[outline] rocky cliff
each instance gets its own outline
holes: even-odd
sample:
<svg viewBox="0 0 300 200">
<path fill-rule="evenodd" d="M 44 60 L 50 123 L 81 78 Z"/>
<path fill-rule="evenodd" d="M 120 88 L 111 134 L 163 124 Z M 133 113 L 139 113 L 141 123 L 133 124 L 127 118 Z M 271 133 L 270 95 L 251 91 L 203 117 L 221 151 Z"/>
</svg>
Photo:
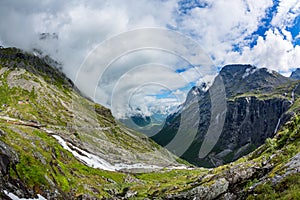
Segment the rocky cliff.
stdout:
<svg viewBox="0 0 300 200">
<path fill-rule="evenodd" d="M 293 71 L 290 77 L 290 78 L 298 80 L 300 80 L 300 68 L 298 68 L 294 71 Z"/>
<path fill-rule="evenodd" d="M 288 110 L 293 104 L 298 83 L 275 72 L 262 68 L 262 69 L 249 65 L 229 65 L 222 68 L 217 78 L 221 78 L 225 91 L 224 98 L 226 102 L 226 106 L 212 117 L 212 94 L 210 90 L 205 91 L 200 87 L 195 87 L 188 93 L 186 101 L 181 111 L 168 118 L 165 126 L 160 133 L 154 136 L 153 139 L 163 146 L 167 145 L 175 136 L 181 123 L 192 121 L 195 117 L 193 113 L 189 115 L 185 115 L 187 119 L 182 119 L 182 113 L 190 107 L 198 103 L 199 109 L 199 123 L 188 126 L 197 129 L 197 134 L 192 144 L 182 157 L 192 163 L 201 166 L 209 167 L 218 166 L 235 160 L 247 154 L 263 144 L 266 139 L 273 137 L 276 132 L 290 117 Z M 213 149 L 203 158 L 199 158 L 199 151 L 207 135 L 208 130 L 211 128 L 210 123 L 214 123 L 222 112 L 226 112 L 220 135 L 216 140 L 218 140 Z M 213 125 L 217 127 L 220 123 Z"/>
</svg>

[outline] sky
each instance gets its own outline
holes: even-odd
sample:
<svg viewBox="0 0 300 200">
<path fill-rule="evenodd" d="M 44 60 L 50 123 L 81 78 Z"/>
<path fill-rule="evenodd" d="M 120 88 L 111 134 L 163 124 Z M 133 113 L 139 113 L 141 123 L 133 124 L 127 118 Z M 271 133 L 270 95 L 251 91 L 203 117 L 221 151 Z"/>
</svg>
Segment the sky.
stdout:
<svg viewBox="0 0 300 200">
<path fill-rule="evenodd" d="M 44 55 L 48 55 L 62 63 L 63 70 L 78 86 L 85 93 L 96 101 L 112 109 L 114 115 L 119 118 L 123 118 L 132 114 L 152 115 L 153 113 L 166 114 L 171 112 L 179 106 L 185 99 L 187 93 L 192 86 L 211 81 L 219 68 L 227 64 L 238 63 L 247 63 L 260 67 L 265 67 L 287 76 L 296 68 L 300 66 L 300 1 L 294 0 L 180 0 L 102 0 L 46 1 L 30 0 L 19 1 L 15 0 L 0 0 L 0 45 L 7 47 L 14 46 L 29 51 L 40 49 Z M 185 52 L 176 49 L 192 48 L 192 43 L 201 48 L 201 62 L 195 63 L 191 62 L 192 57 Z M 175 32 L 175 46 L 173 38 L 148 28 L 155 28 Z M 208 58 L 212 69 L 203 68 Z M 146 41 L 153 41 L 160 45 L 154 46 Z M 134 30 L 146 29 L 147 33 Z M 123 46 L 130 46 L 131 50 L 124 48 L 122 53 Z M 140 37 L 141 32 L 147 36 Z M 110 63 L 104 66 L 100 63 Z M 78 79 L 78 73 L 83 75 Z M 96 76 L 96 81 L 90 78 Z"/>
</svg>

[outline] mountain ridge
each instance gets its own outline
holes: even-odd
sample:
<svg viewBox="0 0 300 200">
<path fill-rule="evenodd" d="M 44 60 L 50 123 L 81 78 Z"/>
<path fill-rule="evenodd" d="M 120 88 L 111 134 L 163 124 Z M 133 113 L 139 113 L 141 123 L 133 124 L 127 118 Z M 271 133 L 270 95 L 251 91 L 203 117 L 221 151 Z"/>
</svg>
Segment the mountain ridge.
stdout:
<svg viewBox="0 0 300 200">
<path fill-rule="evenodd" d="M 200 117 L 199 126 L 193 128 L 198 130 L 197 134 L 190 148 L 186 151 L 182 157 L 192 163 L 201 166 L 209 167 L 221 165 L 225 163 L 230 162 L 250 152 L 254 149 L 263 144 L 265 139 L 273 136 L 275 129 L 286 122 L 292 114 L 286 113 L 292 104 L 292 94 L 296 87 L 298 87 L 298 82 L 285 77 L 274 71 L 270 71 L 265 68 L 257 68 L 251 65 L 227 65 L 222 68 L 218 76 L 222 79 L 225 88 L 227 112 L 222 132 L 219 139 L 212 152 L 204 159 L 199 159 L 198 154 L 200 147 L 206 136 L 205 134 L 208 130 L 211 117 L 211 103 L 210 90 L 204 92 L 201 87 L 193 87 L 189 92 L 183 108 L 198 104 Z M 180 116 L 182 111 L 167 118 L 166 126 L 156 135 L 151 138 L 163 146 L 165 146 L 174 138 L 182 120 Z M 248 132 L 245 136 L 240 134 Z M 189 118 L 185 121 L 192 121 Z"/>
</svg>

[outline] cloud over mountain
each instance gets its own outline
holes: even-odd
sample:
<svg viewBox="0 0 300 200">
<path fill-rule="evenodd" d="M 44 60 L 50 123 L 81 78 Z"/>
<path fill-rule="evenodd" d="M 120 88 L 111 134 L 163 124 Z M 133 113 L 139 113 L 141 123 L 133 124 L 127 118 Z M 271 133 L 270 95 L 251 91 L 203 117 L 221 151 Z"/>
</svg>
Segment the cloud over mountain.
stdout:
<svg viewBox="0 0 300 200">
<path fill-rule="evenodd" d="M 300 66 L 300 3 L 296 0 L 263 0 L 259 1 L 241 0 L 226 1 L 222 0 L 182 0 L 178 1 L 172 0 L 137 1 L 131 0 L 126 1 L 118 0 L 87 1 L 79 0 L 70 2 L 52 1 L 27 1 L 5 0 L 0 2 L 0 44 L 6 46 L 16 46 L 30 51 L 34 48 L 41 49 L 44 53 L 63 63 L 63 69 L 71 79 L 75 79 L 77 71 L 89 52 L 107 39 L 129 30 L 147 27 L 157 27 L 170 29 L 186 35 L 198 42 L 216 66 L 222 66 L 231 63 L 249 63 L 262 67 L 266 67 L 280 72 L 284 74 L 290 74 L 291 70 Z M 120 76 L 116 76 L 116 70 L 111 70 L 107 77 L 111 78 L 97 92 L 98 102 L 110 107 L 110 98 L 109 94 L 113 86 L 125 72 L 139 65 L 154 63 L 159 63 L 170 66 L 173 70 L 162 72 L 168 85 L 172 85 L 173 100 L 167 95 L 169 91 L 162 87 L 151 87 L 148 93 L 143 90 L 138 90 L 140 83 L 129 78 L 124 79 L 123 86 L 131 89 L 122 90 L 125 94 L 133 90 L 140 91 L 138 101 L 143 101 L 145 105 L 145 113 L 149 113 L 169 109 L 171 105 L 177 105 L 184 100 L 185 95 L 175 98 L 175 91 L 180 91 L 185 94 L 192 85 L 201 82 L 194 66 L 190 66 L 181 59 L 156 51 L 142 51 L 126 55 L 116 61 L 115 65 L 125 66 Z M 149 73 L 149 69 L 139 70 L 139 76 L 156 82 L 163 75 L 156 71 Z M 176 76 L 187 77 L 191 79 L 180 85 Z M 157 100 L 166 98 L 167 100 L 160 100 L 162 108 L 153 105 L 153 98 Z M 45 37 L 41 40 L 41 33 L 55 34 L 56 37 Z M 128 42 L 132 42 L 136 38 L 131 38 Z"/>
</svg>

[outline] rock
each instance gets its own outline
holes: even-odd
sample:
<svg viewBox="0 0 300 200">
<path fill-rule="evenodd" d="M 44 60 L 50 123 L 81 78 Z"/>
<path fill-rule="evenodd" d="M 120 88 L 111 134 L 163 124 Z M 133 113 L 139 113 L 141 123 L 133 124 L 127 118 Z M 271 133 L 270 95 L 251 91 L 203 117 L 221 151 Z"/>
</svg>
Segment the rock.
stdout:
<svg viewBox="0 0 300 200">
<path fill-rule="evenodd" d="M 16 152 L 9 146 L 5 143 L 0 140 L 0 166 L 1 174 L 4 175 L 8 175 L 9 173 L 10 166 L 14 167 L 19 161 L 19 158 Z"/>
<path fill-rule="evenodd" d="M 237 198 L 237 196 L 236 195 L 229 192 L 227 193 L 226 193 L 221 197 L 218 199 L 223 200 L 236 200 Z"/>
<path fill-rule="evenodd" d="M 300 153 L 296 154 L 285 166 L 290 170 L 295 169 L 300 169 Z"/>
<path fill-rule="evenodd" d="M 290 115 L 285 115 L 285 112 L 291 107 L 292 102 L 284 96 L 280 97 L 260 98 L 258 94 L 270 94 L 277 86 L 293 81 L 281 75 L 276 72 L 258 68 L 250 65 L 230 65 L 223 67 L 218 77 L 222 80 L 225 88 L 226 98 L 226 107 L 225 111 L 221 111 L 226 113 L 224 125 L 220 128 L 219 135 L 209 136 L 218 142 L 212 148 L 210 152 L 200 157 L 199 150 L 207 137 L 211 123 L 221 124 L 218 122 L 223 115 L 220 110 L 218 115 L 212 114 L 212 110 L 217 104 L 212 105 L 211 92 L 216 82 L 205 92 L 200 88 L 195 87 L 190 90 L 180 112 L 172 115 L 167 118 L 165 127 L 159 133 L 151 138 L 164 147 L 174 138 L 178 130 L 186 127 L 193 130 L 197 129 L 197 134 L 189 149 L 185 152 L 183 158 L 192 163 L 205 167 L 213 167 L 233 161 L 247 154 L 264 143 L 266 138 L 273 137 L 276 131 L 283 124 L 290 119 Z M 198 105 L 200 117 L 196 124 L 191 123 L 196 118 L 194 105 Z M 241 95 L 249 92 L 249 96 Z M 172 152 L 173 149 L 168 149 Z M 185 115 L 186 112 L 190 114 Z"/>
<path fill-rule="evenodd" d="M 127 191 L 124 197 L 127 198 L 131 198 L 137 195 L 137 191 L 133 191 L 129 190 L 130 191 Z"/>
<path fill-rule="evenodd" d="M 5 133 L 4 131 L 0 129 L 0 137 L 3 136 L 4 136 L 6 135 L 6 131 Z"/>
<path fill-rule="evenodd" d="M 194 188 L 186 192 L 181 193 L 177 195 L 172 196 L 172 195 L 167 197 L 167 198 L 172 199 L 186 199 L 203 200 L 201 199 L 209 200 L 214 199 L 227 191 L 229 186 L 229 182 L 224 178 L 221 178 L 210 184 L 209 182 L 208 185 L 202 185 Z"/>
<path fill-rule="evenodd" d="M 45 173 L 44 177 L 48 182 L 51 186 L 55 186 L 55 184 Z"/>
<path fill-rule="evenodd" d="M 83 194 L 81 195 L 80 195 L 75 199 L 80 200 L 97 200 L 99 199 L 88 194 Z"/>
<path fill-rule="evenodd" d="M 8 69 L 7 67 L 2 67 L 0 70 L 0 76 L 4 74 Z"/>
<path fill-rule="evenodd" d="M 252 177 L 257 170 L 255 167 L 255 163 L 252 164 L 248 163 L 247 166 L 245 166 L 239 165 L 229 169 L 229 170 L 224 172 L 224 175 L 231 185 L 239 183 L 248 179 Z"/>
<path fill-rule="evenodd" d="M 34 157 L 39 160 L 42 164 L 46 165 L 47 163 L 43 155 L 39 152 L 35 151 L 36 152 L 33 152 Z"/>
<path fill-rule="evenodd" d="M 285 170 L 284 174 L 279 174 L 281 175 L 276 174 L 271 180 L 271 183 L 274 185 L 278 184 L 282 179 L 292 174 L 295 174 L 300 172 L 300 153 L 299 153 L 295 155 L 289 162 L 285 164 Z"/>
<path fill-rule="evenodd" d="M 271 180 L 272 185 L 276 185 L 277 184 L 283 179 L 283 176 L 279 175 L 275 175 Z"/>
<path fill-rule="evenodd" d="M 107 181 L 114 184 L 117 184 L 115 181 L 109 178 L 106 178 Z"/>
<path fill-rule="evenodd" d="M 128 174 L 124 180 L 125 183 L 142 183 L 142 181 L 136 178 L 135 178 L 129 174 Z"/>
<path fill-rule="evenodd" d="M 227 155 L 233 151 L 230 149 L 226 149 L 216 155 L 217 158 L 222 158 L 226 156 Z"/>
<path fill-rule="evenodd" d="M 16 166 L 19 162 L 19 157 L 15 150 L 2 141 L 0 139 L 0 183 L 1 181 L 0 188 L 2 189 L 12 193 L 20 198 L 34 198 L 37 196 L 36 195 L 32 189 L 28 188 L 27 187 L 21 180 L 10 177 L 10 170 L 13 169 L 17 174 L 16 170 Z"/>
</svg>

